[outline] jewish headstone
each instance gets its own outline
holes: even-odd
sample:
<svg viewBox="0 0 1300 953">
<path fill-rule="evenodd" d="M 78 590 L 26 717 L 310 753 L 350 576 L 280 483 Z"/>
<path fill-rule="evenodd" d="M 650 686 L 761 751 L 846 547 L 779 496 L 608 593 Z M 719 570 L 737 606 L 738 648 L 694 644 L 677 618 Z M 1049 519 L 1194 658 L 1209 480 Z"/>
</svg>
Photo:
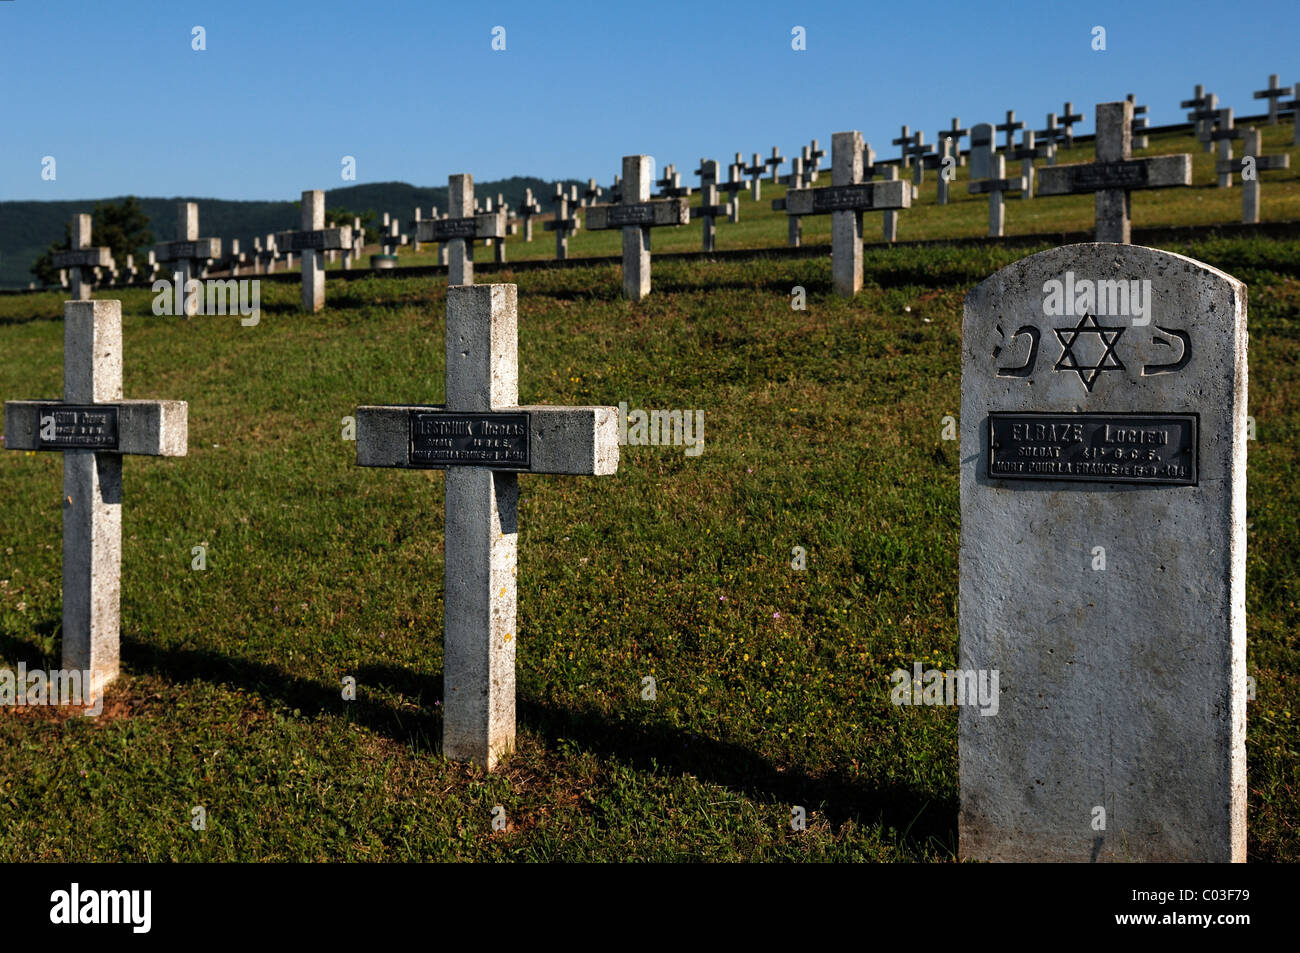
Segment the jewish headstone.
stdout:
<svg viewBox="0 0 1300 953">
<path fill-rule="evenodd" d="M 1020 259 L 980 284 L 965 297 L 962 344 L 958 678 L 995 685 L 989 705 L 959 707 L 960 857 L 996 861 L 1241 862 L 1246 856 L 1246 527 L 1247 369 L 1246 286 L 1201 262 L 1154 248 L 1080 243 Z"/>
</svg>

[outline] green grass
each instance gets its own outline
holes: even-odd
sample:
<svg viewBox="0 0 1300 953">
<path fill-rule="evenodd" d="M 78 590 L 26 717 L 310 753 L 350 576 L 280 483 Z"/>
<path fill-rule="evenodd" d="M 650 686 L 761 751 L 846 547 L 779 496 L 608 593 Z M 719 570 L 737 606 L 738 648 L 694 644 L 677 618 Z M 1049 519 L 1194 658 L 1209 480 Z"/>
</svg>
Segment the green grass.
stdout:
<svg viewBox="0 0 1300 953">
<path fill-rule="evenodd" d="M 123 672 L 100 719 L 0 710 L 0 852 L 9 860 L 185 859 L 953 860 L 958 790 L 956 710 L 891 706 L 889 672 L 917 661 L 954 667 L 959 517 L 956 444 L 940 440 L 942 417 L 958 414 L 961 296 L 978 280 L 1033 249 L 868 249 L 864 292 L 850 302 L 831 295 L 829 259 L 657 263 L 654 295 L 638 306 L 621 301 L 618 268 L 606 265 L 518 274 L 521 401 L 704 410 L 706 451 L 694 458 L 673 447 L 624 447 L 615 478 L 520 477 L 518 751 L 493 777 L 440 758 L 443 477 L 431 472 L 358 469 L 340 423 L 359 404 L 442 400 L 444 281 L 365 278 L 328 288 L 330 308 L 315 317 L 297 314 L 298 286 L 264 283 L 262 324 L 244 329 L 236 318 L 157 318 L 147 291 L 124 291 L 125 395 L 189 400 L 191 453 L 183 459 L 128 458 L 124 469 Z M 1248 710 L 1251 859 L 1298 860 L 1296 730 L 1299 609 L 1300 242 L 1224 238 L 1178 248 L 1250 282 L 1250 410 L 1259 427 L 1249 458 L 1248 666 L 1260 693 Z M 61 454 L 0 453 L 0 665 L 56 666 L 59 657 Z M 0 396 L 55 397 L 61 392 L 62 326 L 56 294 L 0 298 Z M 808 808 L 808 831 L 789 830 L 791 805 Z M 808 311 L 790 310 L 792 286 L 809 289 Z M 207 546 L 208 570 L 190 570 L 192 546 Z M 792 546 L 807 548 L 808 571 L 790 569 Z M 343 702 L 340 680 L 357 677 L 359 700 Z M 504 806 L 511 828 L 492 833 L 493 806 Z M 645 675 L 658 681 L 653 705 L 638 696 Z M 190 829 L 192 807 L 206 808 L 207 831 Z"/>
</svg>

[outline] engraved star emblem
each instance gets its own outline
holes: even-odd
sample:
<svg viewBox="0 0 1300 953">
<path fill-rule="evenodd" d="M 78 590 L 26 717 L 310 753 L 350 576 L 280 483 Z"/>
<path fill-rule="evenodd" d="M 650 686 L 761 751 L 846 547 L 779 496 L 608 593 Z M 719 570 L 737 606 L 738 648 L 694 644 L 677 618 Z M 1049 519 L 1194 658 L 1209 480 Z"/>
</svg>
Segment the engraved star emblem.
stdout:
<svg viewBox="0 0 1300 953">
<path fill-rule="evenodd" d="M 1126 370 L 1114 352 L 1114 347 L 1125 328 L 1098 326 L 1095 316 L 1086 313 L 1075 328 L 1053 329 L 1063 348 L 1062 355 L 1054 366 L 1054 370 L 1074 370 L 1090 393 L 1102 370 Z M 1101 357 L 1094 363 L 1082 363 L 1080 357 L 1087 359 L 1094 355 L 1098 347 L 1102 348 Z M 1075 348 L 1080 345 L 1085 345 L 1084 354 L 1077 354 Z M 1081 339 L 1085 335 L 1096 335 L 1095 340 Z"/>
</svg>

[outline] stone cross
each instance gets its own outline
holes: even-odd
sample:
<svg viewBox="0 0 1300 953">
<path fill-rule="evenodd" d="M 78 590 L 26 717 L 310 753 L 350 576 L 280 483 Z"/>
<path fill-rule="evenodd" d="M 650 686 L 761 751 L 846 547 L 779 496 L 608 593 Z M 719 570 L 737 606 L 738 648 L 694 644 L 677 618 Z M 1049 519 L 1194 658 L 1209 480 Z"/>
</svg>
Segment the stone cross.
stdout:
<svg viewBox="0 0 1300 953">
<path fill-rule="evenodd" d="M 1096 241 L 1128 244 L 1130 240 L 1130 190 L 1192 185 L 1192 162 L 1190 154 L 1163 155 L 1136 159 L 1131 159 L 1132 103 L 1123 101 L 1098 104 L 1096 123 L 1096 162 L 1055 166 L 1039 170 L 1039 196 L 1095 192 Z"/>
<path fill-rule="evenodd" d="M 771 184 L 775 185 L 780 183 L 780 168 L 785 160 L 776 146 L 772 146 L 770 155 L 765 161 L 765 166 L 770 170 L 771 178 Z"/>
<path fill-rule="evenodd" d="M 202 265 L 197 264 L 221 258 L 221 240 L 217 238 L 199 238 L 199 216 L 197 202 L 179 202 L 178 207 L 178 241 L 157 244 L 155 248 L 157 260 L 162 263 L 173 263 L 172 276 L 184 300 L 184 310 L 187 317 L 197 313 L 200 295 L 189 295 L 187 288 L 190 281 L 196 279 Z"/>
<path fill-rule="evenodd" d="M 992 173 L 992 157 L 995 151 L 993 142 L 994 128 L 990 123 L 981 123 L 972 127 L 971 136 L 970 163 L 970 176 L 972 180 L 989 178 Z"/>
<path fill-rule="evenodd" d="M 925 157 L 927 167 L 938 170 L 937 197 L 938 205 L 946 205 L 949 200 L 950 183 L 945 175 L 944 160 L 951 157 L 953 161 L 954 168 L 960 164 L 961 159 L 958 146 L 959 138 L 951 135 L 946 131 L 940 131 L 940 151 L 935 155 Z"/>
<path fill-rule="evenodd" d="M 837 296 L 852 297 L 862 286 L 862 212 L 867 211 L 907 208 L 911 206 L 911 184 L 902 182 L 863 182 L 864 143 L 860 131 L 835 132 L 832 141 L 832 185 L 827 188 L 791 189 L 786 196 L 786 212 L 794 215 L 831 214 L 833 287 Z"/>
<path fill-rule="evenodd" d="M 703 220 L 703 251 L 710 252 L 715 251 L 716 231 L 716 219 L 728 215 L 729 207 L 719 203 L 718 180 L 720 173 L 719 163 L 715 160 L 701 158 L 699 168 L 694 172 L 701 180 L 702 204 L 691 208 L 691 220 L 698 218 Z"/>
<path fill-rule="evenodd" d="M 62 401 L 12 401 L 5 404 L 5 445 L 8 450 L 63 451 L 63 579 L 62 668 L 91 673 L 91 698 L 119 674 L 122 455 L 185 456 L 187 449 L 187 404 L 182 401 L 123 400 L 121 301 L 115 300 L 64 302 L 64 393 Z"/>
<path fill-rule="evenodd" d="M 1022 134 L 1022 141 L 1021 146 L 1012 152 L 1010 158 L 1022 160 L 1022 177 L 1026 183 L 1020 198 L 1026 200 L 1032 199 L 1034 194 L 1035 178 L 1034 159 L 1046 157 L 1051 151 L 1051 145 L 1036 145 L 1036 131 L 1025 129 Z"/>
<path fill-rule="evenodd" d="M 676 170 L 675 165 L 669 164 L 665 169 L 665 176 L 657 183 L 662 187 L 658 197 L 667 198 L 675 198 L 691 196 L 692 191 L 690 187 L 681 186 L 681 174 Z"/>
<path fill-rule="evenodd" d="M 322 252 L 326 250 L 348 248 L 352 243 L 352 226 L 325 228 L 325 194 L 323 190 L 303 190 L 301 200 L 301 230 L 277 233 L 276 242 L 278 248 L 285 251 L 301 253 L 301 308 L 308 313 L 318 312 L 325 306 L 325 266 Z"/>
<path fill-rule="evenodd" d="M 913 178 L 913 185 L 919 187 L 923 182 L 923 173 L 930 155 L 934 153 L 934 146 L 924 144 L 924 132 L 919 130 L 912 137 L 911 143 L 905 147 L 906 154 L 912 158 Z M 915 188 L 913 194 L 914 199 L 917 195 Z"/>
<path fill-rule="evenodd" d="M 1293 145 L 1300 145 L 1300 97 L 1281 104 L 1281 108 L 1290 114 L 1293 126 Z M 1300 92 L 1300 83 L 1296 83 L 1292 88 Z"/>
<path fill-rule="evenodd" d="M 420 253 L 422 244 L 419 238 L 419 224 L 422 219 L 422 211 L 420 207 L 416 206 L 413 213 L 413 218 L 407 222 L 414 237 L 413 242 L 413 252 Z"/>
<path fill-rule="evenodd" d="M 1028 187 L 1026 178 L 1022 176 L 1011 178 L 1005 178 L 1005 156 L 996 152 L 991 159 L 991 178 L 969 182 L 968 189 L 969 194 L 987 193 L 989 197 L 989 237 L 1000 237 L 1004 236 L 1005 218 L 1004 192 L 1019 190 L 1023 193 Z"/>
<path fill-rule="evenodd" d="M 944 152 L 943 143 L 947 140 L 951 141 L 949 154 L 955 159 L 957 166 L 963 166 L 965 162 L 961 149 L 961 140 L 969 135 L 970 129 L 962 128 L 958 117 L 953 117 L 949 128 L 938 130 L 937 139 L 940 145 L 940 154 Z"/>
<path fill-rule="evenodd" d="M 1266 170 L 1286 169 L 1290 167 L 1290 156 L 1286 153 L 1266 156 L 1262 154 L 1262 134 L 1259 129 L 1251 127 L 1246 130 L 1244 141 L 1244 153 L 1242 163 L 1248 158 L 1253 159 L 1254 175 L 1247 176 L 1241 168 L 1242 176 L 1243 223 L 1251 224 L 1260 222 L 1260 186 L 1259 173 Z"/>
<path fill-rule="evenodd" d="M 364 406 L 356 408 L 356 462 L 360 466 L 445 470 L 443 736 L 444 757 L 475 762 L 489 771 L 513 748 L 515 731 L 515 658 L 518 641 L 516 572 L 519 473 L 534 473 L 606 476 L 616 473 L 618 461 L 618 414 L 616 408 L 518 405 L 517 288 L 510 283 L 447 288 L 445 349 L 446 361 L 445 406 Z"/>
<path fill-rule="evenodd" d="M 1218 99 L 1217 94 L 1209 93 L 1202 97 L 1204 104 L 1187 115 L 1188 119 L 1195 122 L 1197 138 L 1202 142 L 1203 151 L 1209 152 L 1214 148 L 1212 134 L 1219 116 Z"/>
<path fill-rule="evenodd" d="M 72 300 L 90 301 L 93 287 L 93 269 L 115 267 L 110 247 L 91 247 L 92 219 L 90 214 L 80 213 L 74 215 L 71 222 L 70 249 L 52 254 L 52 265 L 58 269 L 67 269 L 70 275 Z"/>
<path fill-rule="evenodd" d="M 1133 104 L 1133 112 L 1134 116 L 1132 134 L 1132 148 L 1137 149 L 1144 149 L 1148 147 L 1148 139 L 1145 131 L 1148 125 L 1147 113 L 1148 107 L 1137 103 L 1135 94 L 1129 93 L 1126 97 L 1127 101 Z"/>
<path fill-rule="evenodd" d="M 819 149 L 819 141 L 816 139 L 812 139 L 805 158 L 805 174 L 810 182 L 816 182 L 819 175 L 819 168 L 821 159 L 825 156 L 825 151 Z"/>
<path fill-rule="evenodd" d="M 576 232 L 581 227 L 576 212 L 578 202 L 577 185 L 571 187 L 571 192 L 567 194 L 562 184 L 557 182 L 552 203 L 556 205 L 556 212 L 553 220 L 544 222 L 544 230 L 556 231 L 556 260 L 567 260 L 569 234 Z"/>
<path fill-rule="evenodd" d="M 622 228 L 623 264 L 623 292 L 625 299 L 641 301 L 651 291 L 651 262 L 650 239 L 652 227 L 689 224 L 691 217 L 688 199 L 682 198 L 650 201 L 650 156 L 646 155 L 623 156 L 623 201 L 619 204 L 593 206 L 588 210 L 586 224 L 589 230 Z"/>
<path fill-rule="evenodd" d="M 603 190 L 596 183 L 595 178 L 589 178 L 587 187 L 583 193 L 583 205 L 588 207 L 597 203 L 601 197 Z M 665 170 L 670 171 L 671 167 Z"/>
<path fill-rule="evenodd" d="M 1232 173 L 1238 169 L 1233 163 L 1232 150 L 1232 141 L 1242 138 L 1243 132 L 1235 127 L 1234 110 L 1230 107 L 1217 110 L 1218 114 L 1207 134 L 1207 142 L 1217 143 L 1218 152 L 1216 165 L 1217 179 L 1217 187 L 1228 188 L 1232 186 Z"/>
<path fill-rule="evenodd" d="M 1015 110 L 1006 110 L 1006 122 L 996 125 L 996 130 L 1005 134 L 1005 150 L 1008 154 L 1014 149 L 1014 140 L 1015 132 L 1025 127 L 1024 121 L 1015 121 Z"/>
<path fill-rule="evenodd" d="M 1062 140 L 1063 132 L 1057 125 L 1057 114 L 1049 111 L 1046 115 L 1046 128 L 1036 131 L 1036 138 L 1043 140 L 1043 144 L 1048 147 L 1047 160 L 1049 165 L 1056 165 L 1056 158 L 1057 146 Z"/>
<path fill-rule="evenodd" d="M 966 294 L 963 318 L 960 425 L 959 655 L 953 692 L 958 702 L 960 786 L 959 853 L 963 860 L 1076 862 L 1245 862 L 1246 856 L 1247 301 L 1245 284 L 1201 262 L 1162 250 L 1132 245 L 1078 244 L 1044 251 L 1007 266 Z"/>
<path fill-rule="evenodd" d="M 906 168 L 910 163 L 910 159 L 909 148 L 913 141 L 909 125 L 902 125 L 899 137 L 891 140 L 891 145 L 896 145 L 900 147 L 900 163 L 901 167 Z"/>
<path fill-rule="evenodd" d="M 618 203 L 622 201 L 622 185 L 620 175 L 615 175 L 611 186 L 607 189 L 608 198 L 611 203 Z"/>
<path fill-rule="evenodd" d="M 792 171 L 785 179 L 789 189 L 797 189 L 805 187 L 804 170 L 804 160 L 802 155 L 791 158 Z M 801 217 L 797 215 L 787 214 L 788 232 L 787 247 L 800 247 L 802 234 Z M 785 198 L 771 200 L 772 210 L 787 211 L 787 203 Z"/>
<path fill-rule="evenodd" d="M 1253 99 L 1268 99 L 1268 107 L 1269 125 L 1277 125 L 1279 116 L 1279 101 L 1282 97 L 1295 94 L 1295 87 L 1279 87 L 1278 82 L 1278 74 L 1270 74 L 1267 89 L 1253 91 Z"/>
<path fill-rule="evenodd" d="M 1072 102 L 1065 102 L 1062 114 L 1059 118 L 1061 125 L 1064 148 L 1069 149 L 1073 148 L 1074 141 L 1073 132 L 1073 124 L 1083 122 L 1085 114 L 1073 112 Z"/>
<path fill-rule="evenodd" d="M 230 248 L 226 260 L 229 273 L 232 277 L 237 277 L 240 265 L 244 262 L 244 256 L 241 250 L 241 244 L 239 238 L 230 239 Z"/>
<path fill-rule="evenodd" d="M 883 215 L 882 230 L 882 238 L 884 242 L 892 244 L 897 241 L 898 232 L 899 214 L 897 210 L 891 209 L 886 209 Z M 895 182 L 900 180 L 899 166 L 891 164 L 883 166 L 882 171 L 884 182 Z"/>
<path fill-rule="evenodd" d="M 487 240 L 492 245 L 494 253 L 494 262 L 503 265 L 506 261 L 505 234 L 508 230 L 508 209 L 502 201 L 502 196 L 498 195 L 495 206 L 491 198 L 485 200 L 484 212 L 498 214 L 501 218 L 503 232 L 502 237 Z"/>
<path fill-rule="evenodd" d="M 423 222 L 418 237 L 421 241 L 444 243 L 448 253 L 449 285 L 473 285 L 473 242 L 477 239 L 505 239 L 506 217 L 504 210 L 475 213 L 473 177 L 468 174 L 454 174 L 449 176 L 449 213 L 447 218 Z"/>
<path fill-rule="evenodd" d="M 1197 84 L 1194 89 L 1194 97 L 1180 102 L 1180 107 L 1191 109 L 1195 112 L 1208 108 L 1214 108 L 1210 98 L 1206 96 L 1203 84 Z M 1202 139 L 1202 135 L 1205 131 L 1206 121 L 1190 113 L 1187 118 L 1194 122 L 1194 135 L 1198 140 Z"/>
<path fill-rule="evenodd" d="M 727 193 L 728 197 L 729 219 L 730 223 L 739 223 L 740 204 L 738 196 L 748 186 L 742 176 L 743 163 L 734 162 L 728 166 L 728 181 L 718 183 L 719 190 Z"/>
<path fill-rule="evenodd" d="M 754 202 L 759 202 L 761 198 L 761 187 L 762 177 L 767 167 L 758 153 L 752 153 L 752 163 L 742 170 L 751 177 L 751 197 Z"/>
<path fill-rule="evenodd" d="M 530 243 L 533 238 L 533 230 L 532 221 L 533 217 L 541 214 L 541 207 L 534 197 L 531 188 L 527 188 L 521 205 L 518 214 L 523 223 L 523 240 Z"/>
</svg>

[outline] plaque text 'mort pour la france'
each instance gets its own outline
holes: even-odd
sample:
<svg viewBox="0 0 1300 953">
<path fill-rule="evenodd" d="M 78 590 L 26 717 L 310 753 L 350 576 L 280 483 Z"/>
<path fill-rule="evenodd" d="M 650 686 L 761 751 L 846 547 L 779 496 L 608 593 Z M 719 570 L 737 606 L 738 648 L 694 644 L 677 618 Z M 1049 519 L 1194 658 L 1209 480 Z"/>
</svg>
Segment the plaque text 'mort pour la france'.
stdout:
<svg viewBox="0 0 1300 953">
<path fill-rule="evenodd" d="M 525 471 L 530 469 L 530 438 L 529 415 L 525 413 L 468 413 L 437 410 L 412 410 L 409 417 L 410 435 L 408 462 L 411 466 L 435 468 L 454 466 L 475 466 L 496 469 Z"/>
</svg>

